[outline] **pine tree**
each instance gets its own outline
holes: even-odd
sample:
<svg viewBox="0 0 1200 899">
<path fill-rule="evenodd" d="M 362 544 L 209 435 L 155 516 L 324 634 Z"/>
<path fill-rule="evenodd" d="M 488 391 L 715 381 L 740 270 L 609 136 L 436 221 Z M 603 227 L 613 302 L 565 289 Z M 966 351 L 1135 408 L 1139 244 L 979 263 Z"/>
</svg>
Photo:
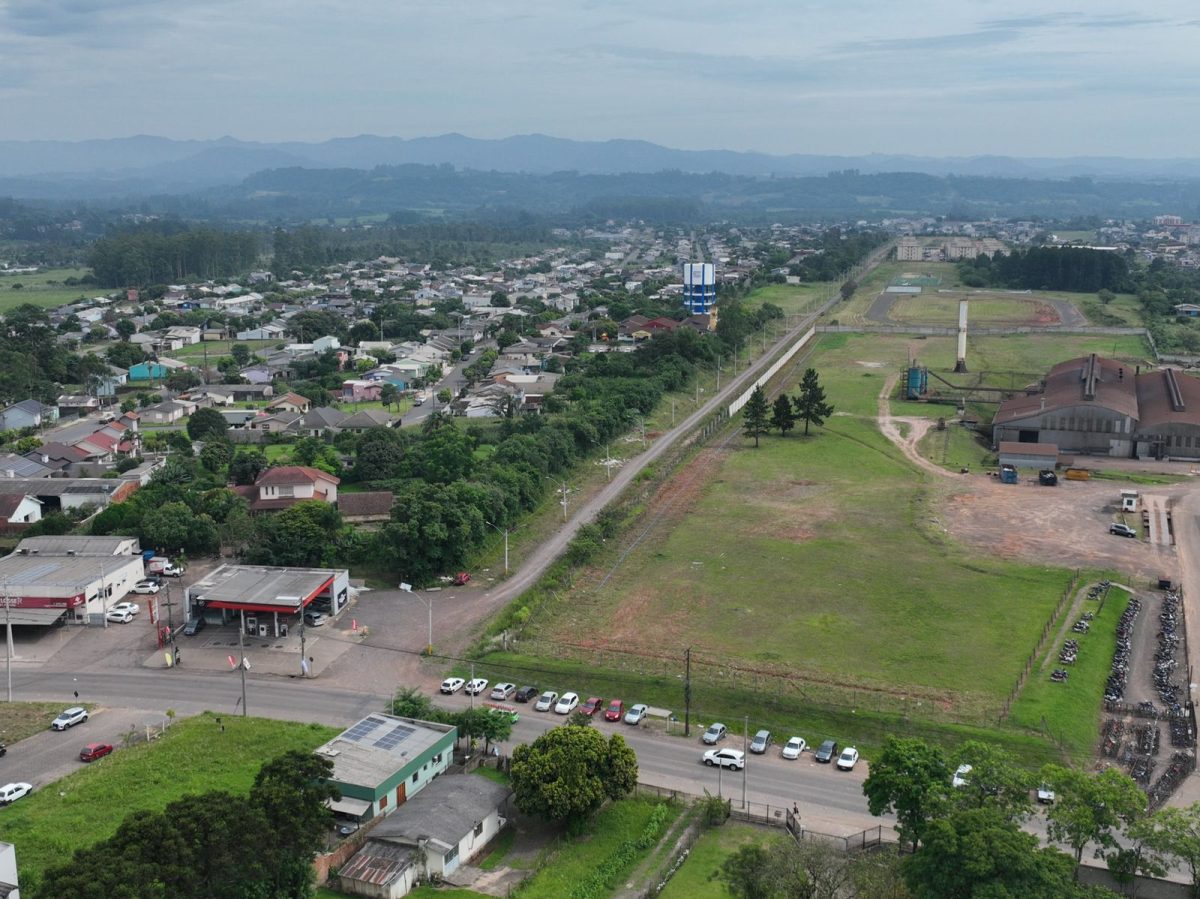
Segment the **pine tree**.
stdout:
<svg viewBox="0 0 1200 899">
<path fill-rule="evenodd" d="M 771 426 L 779 430 L 781 436 L 786 436 L 787 432 L 794 428 L 796 419 L 792 407 L 792 403 L 786 395 L 781 393 L 776 399 L 773 405 L 771 421 Z"/>
<path fill-rule="evenodd" d="M 820 385 L 816 369 L 808 368 L 804 373 L 800 386 L 800 392 L 793 400 L 796 418 L 805 422 L 805 436 L 809 434 L 809 424 L 821 426 L 832 413 L 834 407 L 826 401 L 825 389 Z"/>
<path fill-rule="evenodd" d="M 743 409 L 745 436 L 754 436 L 756 449 L 759 445 L 759 437 L 768 430 L 768 404 L 761 386 L 757 386 L 752 393 Z"/>
</svg>

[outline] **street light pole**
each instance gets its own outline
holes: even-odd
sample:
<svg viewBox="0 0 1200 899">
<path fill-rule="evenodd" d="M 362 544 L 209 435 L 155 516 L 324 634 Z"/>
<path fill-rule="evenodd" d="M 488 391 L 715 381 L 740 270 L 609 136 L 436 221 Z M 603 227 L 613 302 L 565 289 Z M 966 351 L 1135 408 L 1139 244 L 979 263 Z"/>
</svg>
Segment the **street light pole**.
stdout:
<svg viewBox="0 0 1200 899">
<path fill-rule="evenodd" d="M 3 596 L 5 611 L 6 641 L 6 667 L 7 689 L 7 702 L 12 703 L 12 680 L 11 663 L 13 652 L 13 645 L 10 615 L 11 601 L 7 579 L 3 584 Z"/>
<path fill-rule="evenodd" d="M 401 590 L 416 598 L 420 601 L 426 604 L 428 612 L 428 639 L 424 654 L 430 657 L 433 653 L 432 640 L 432 599 L 421 595 L 413 590 L 411 584 L 402 582 L 399 586 Z"/>
<path fill-rule="evenodd" d="M 484 522 L 503 534 L 504 538 L 504 572 L 506 576 L 509 572 L 509 529 L 506 528 L 502 529 L 493 523 L 489 522 Z"/>
<path fill-rule="evenodd" d="M 742 808 L 747 809 L 747 788 L 746 769 L 743 763 L 742 773 Z M 744 717 L 744 734 L 743 757 L 743 762 L 748 751 L 748 715 Z"/>
<path fill-rule="evenodd" d="M 244 654 L 244 643 L 245 621 L 244 613 L 239 615 L 239 667 L 241 683 L 242 700 L 241 704 L 243 717 L 248 716 L 246 697 L 246 683 L 245 678 L 246 660 Z"/>
</svg>

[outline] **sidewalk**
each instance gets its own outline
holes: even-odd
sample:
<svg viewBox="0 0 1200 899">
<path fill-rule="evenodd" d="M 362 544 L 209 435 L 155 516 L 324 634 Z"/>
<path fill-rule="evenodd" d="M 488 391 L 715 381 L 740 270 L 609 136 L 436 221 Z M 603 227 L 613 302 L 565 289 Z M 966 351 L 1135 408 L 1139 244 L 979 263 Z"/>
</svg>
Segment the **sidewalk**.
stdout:
<svg viewBox="0 0 1200 899">
<path fill-rule="evenodd" d="M 179 667 L 185 670 L 218 671 L 234 671 L 240 651 L 237 630 L 232 626 L 210 628 L 195 637 L 179 637 L 175 644 L 180 654 Z M 301 676 L 301 639 L 298 633 L 291 633 L 286 637 L 268 639 L 248 636 L 244 638 L 244 654 L 254 675 Z M 306 628 L 304 652 L 311 660 L 308 677 L 317 678 L 344 653 L 363 639 L 349 629 L 342 630 L 328 625 L 320 629 Z M 167 669 L 166 655 L 170 646 L 150 653 L 141 663 L 145 669 Z"/>
</svg>

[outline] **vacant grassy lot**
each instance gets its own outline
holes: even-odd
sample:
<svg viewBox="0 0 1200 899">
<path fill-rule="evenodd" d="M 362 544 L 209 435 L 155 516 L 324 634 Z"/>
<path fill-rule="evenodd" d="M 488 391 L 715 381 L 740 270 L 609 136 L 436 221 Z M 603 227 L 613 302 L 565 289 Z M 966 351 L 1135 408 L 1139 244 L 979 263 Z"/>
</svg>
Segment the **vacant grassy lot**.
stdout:
<svg viewBox="0 0 1200 899">
<path fill-rule="evenodd" d="M 836 415 L 811 437 L 767 437 L 759 450 L 737 438 L 730 453 L 703 457 L 679 478 L 698 481 L 672 510 L 672 523 L 660 525 L 599 590 L 607 565 L 533 628 L 538 637 L 575 643 L 581 634 L 604 634 L 606 644 L 649 652 L 691 646 L 715 657 L 781 668 L 812 680 L 922 693 L 943 703 L 979 707 L 1004 694 L 1066 580 L 1064 572 L 969 557 L 936 526 L 925 482 L 878 431 L 873 418 L 882 381 L 905 348 L 893 340 L 882 367 L 831 363 L 824 352 L 816 358 L 832 403 L 851 415 Z M 830 355 L 879 357 L 880 342 L 863 354 L 852 337 Z"/>
<path fill-rule="evenodd" d="M 186 345 L 177 350 L 170 353 L 171 357 L 181 360 L 202 360 L 206 352 L 211 365 L 215 365 L 220 358 L 230 355 L 230 350 L 234 344 L 243 344 L 250 348 L 251 352 L 265 356 L 284 341 L 274 340 L 248 340 L 244 341 L 230 340 L 223 341 L 203 341 L 199 343 Z"/>
<path fill-rule="evenodd" d="M 535 607 L 517 653 L 489 655 L 486 660 L 512 680 L 537 676 L 554 689 L 618 696 L 681 711 L 683 649 L 693 647 L 693 718 L 749 714 L 754 725 L 800 733 L 811 742 L 825 735 L 877 746 L 890 731 L 955 743 L 991 726 L 1065 585 L 1070 572 L 993 559 L 956 543 L 939 522 L 938 501 L 948 487 L 914 470 L 878 431 L 874 418 L 885 378 L 917 355 L 932 367 L 952 365 L 953 341 L 838 334 L 822 338 L 814 361 L 837 412 L 812 438 L 765 436 L 760 449 L 738 436 L 725 453 L 705 448 L 647 506 L 629 533 L 640 533 L 656 512 L 667 508 L 636 548 L 625 535 L 565 594 Z M 1089 351 L 1114 352 L 1113 340 L 1053 335 L 980 339 L 972 347 L 987 379 L 1024 384 L 1053 361 Z M 941 464 L 979 466 L 988 450 L 959 425 L 926 441 L 925 453 Z M 1058 751 L 1026 716 L 1015 727 L 992 731 L 991 737 L 1029 760 L 1054 756 Z M 1121 358 L 1142 359 L 1146 350 L 1137 339 L 1121 340 L 1114 347 Z M 948 407 L 905 403 L 903 414 L 945 415 Z"/>
<path fill-rule="evenodd" d="M 0 703 L 0 743 L 12 744 L 49 728 L 52 721 L 66 706 L 61 703 L 29 702 L 15 702 L 13 703 Z M 92 707 L 88 704 L 83 704 L 87 709 Z"/>
<path fill-rule="evenodd" d="M 694 843 L 686 861 L 670 880 L 660 896 L 664 899 L 726 899 L 732 895 L 717 875 L 723 862 L 744 845 L 760 843 L 779 834 L 752 825 L 727 822 L 720 826 L 709 829 Z"/>
<path fill-rule="evenodd" d="M 757 289 L 748 296 L 745 302 L 748 307 L 752 307 L 769 302 L 783 309 L 788 315 L 812 311 L 837 291 L 839 285 L 828 282 L 814 282 L 795 285 L 781 284 L 768 285 Z"/>
<path fill-rule="evenodd" d="M 3 810 L 4 840 L 16 844 L 22 875 L 35 876 L 46 868 L 68 859 L 73 850 L 108 838 L 130 812 L 157 810 L 185 795 L 224 790 L 237 794 L 246 793 L 263 762 L 290 749 L 311 750 L 337 734 L 338 730 L 318 725 L 221 715 L 224 732 L 210 713 L 176 723 L 156 742 L 120 750 Z"/>
<path fill-rule="evenodd" d="M 584 835 L 578 838 L 564 837 L 542 858 L 538 871 L 512 894 L 522 899 L 559 899 L 570 894 L 573 888 L 588 877 L 626 842 L 641 836 L 654 811 L 663 802 L 640 798 L 631 798 L 609 804 L 595 818 Z M 631 860 L 625 873 L 632 869 L 653 847 L 649 847 Z M 664 827 L 664 832 L 679 811 L 677 807 Z"/>
<path fill-rule="evenodd" d="M 20 305 L 28 303 L 47 308 L 51 308 L 83 299 L 105 295 L 109 291 L 93 286 L 81 286 L 65 287 L 62 282 L 68 278 L 81 278 L 89 272 L 85 269 L 52 269 L 34 274 L 0 274 L 0 313 L 6 312 Z"/>
</svg>

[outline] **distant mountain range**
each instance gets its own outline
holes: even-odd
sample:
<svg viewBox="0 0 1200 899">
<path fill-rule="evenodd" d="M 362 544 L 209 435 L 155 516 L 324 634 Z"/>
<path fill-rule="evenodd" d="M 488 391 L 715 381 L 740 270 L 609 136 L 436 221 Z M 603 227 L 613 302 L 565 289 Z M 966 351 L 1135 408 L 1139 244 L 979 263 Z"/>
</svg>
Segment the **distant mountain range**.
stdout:
<svg viewBox="0 0 1200 899">
<path fill-rule="evenodd" d="M 765 177 L 821 176 L 833 171 L 856 170 L 863 174 L 907 172 L 931 175 L 1045 179 L 1188 180 L 1200 178 L 1200 159 L 1184 158 L 1154 160 L 1111 157 L 1022 158 L 1002 156 L 936 157 L 876 154 L 862 156 L 780 155 L 722 150 L 679 150 L 637 140 L 577 141 L 536 134 L 488 140 L 450 134 L 410 139 L 364 135 L 315 143 L 290 142 L 262 143 L 225 138 L 201 141 L 145 136 L 89 141 L 0 141 L 0 194 L 25 198 L 83 199 L 186 192 L 236 183 L 256 172 L 280 168 L 359 169 L 408 164 L 449 165 L 462 169 L 537 174 L 569 171 L 600 175 L 652 173 L 670 171 Z"/>
</svg>

